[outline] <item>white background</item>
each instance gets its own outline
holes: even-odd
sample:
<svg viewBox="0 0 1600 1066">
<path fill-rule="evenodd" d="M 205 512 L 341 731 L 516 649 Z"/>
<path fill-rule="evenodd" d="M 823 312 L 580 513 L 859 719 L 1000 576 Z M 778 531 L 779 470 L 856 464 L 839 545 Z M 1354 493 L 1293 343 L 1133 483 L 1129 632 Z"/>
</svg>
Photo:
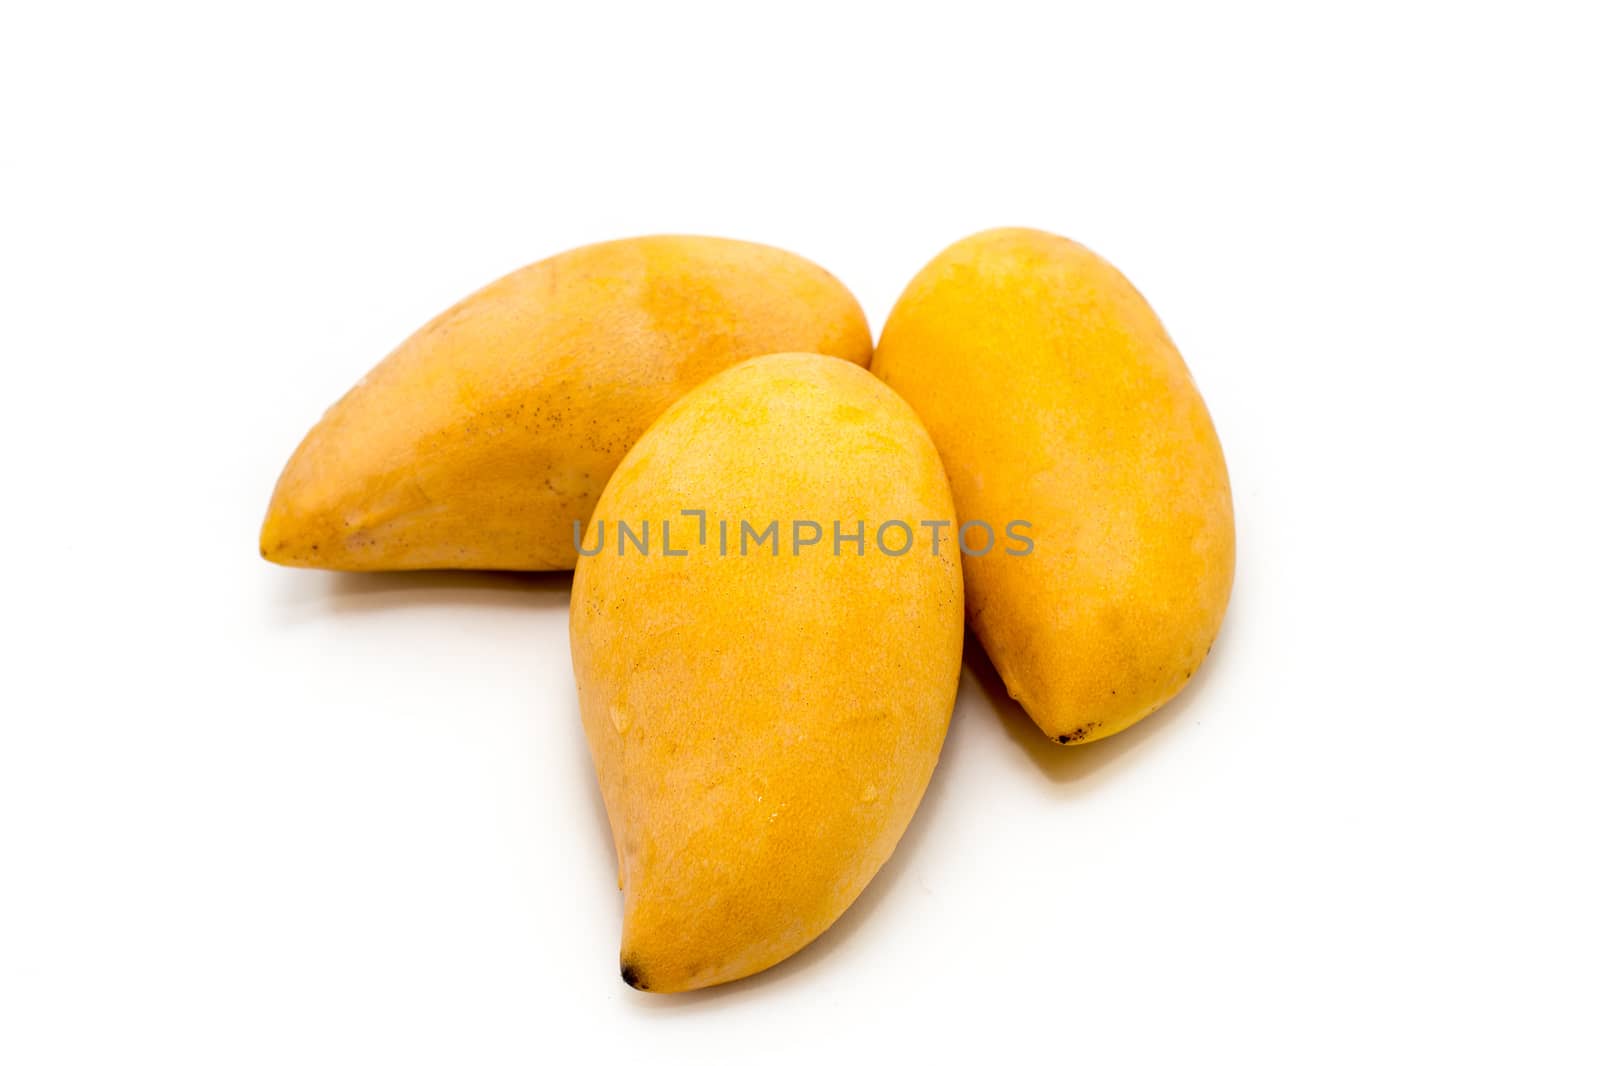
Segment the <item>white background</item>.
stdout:
<svg viewBox="0 0 1600 1066">
<path fill-rule="evenodd" d="M 0 25 L 4 669 L 0 671 L 0 1059 L 8 1063 L 369 1063 L 987 1061 L 1596 1061 L 1597 970 L 1596 407 L 1600 238 L 1596 33 L 1587 5 L 1298 5 L 784 6 L 405 6 L 316 4 L 8 4 Z M 327 405 L 432 313 L 505 271 L 580 243 L 650 232 L 702 232 L 772 242 L 817 260 L 854 288 L 877 330 L 904 282 L 947 242 L 1001 223 L 1046 227 L 1086 242 L 1125 270 L 1163 316 L 1203 388 L 1231 461 L 1240 543 L 1235 600 L 1213 657 L 1181 699 L 1135 730 L 1079 750 L 1050 747 L 973 662 L 931 792 L 893 860 L 836 928 L 786 965 L 721 990 L 675 998 L 635 994 L 617 978 L 619 904 L 609 843 L 575 708 L 562 576 L 351 577 L 275 569 L 256 558 L 256 529 L 282 461 Z"/>
</svg>

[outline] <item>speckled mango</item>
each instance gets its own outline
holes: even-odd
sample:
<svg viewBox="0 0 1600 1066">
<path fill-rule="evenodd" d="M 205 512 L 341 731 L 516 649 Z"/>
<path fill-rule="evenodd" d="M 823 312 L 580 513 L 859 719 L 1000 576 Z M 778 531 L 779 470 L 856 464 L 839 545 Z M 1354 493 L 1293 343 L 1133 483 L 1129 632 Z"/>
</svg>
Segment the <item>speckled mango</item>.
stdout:
<svg viewBox="0 0 1600 1066">
<path fill-rule="evenodd" d="M 673 992 L 720 984 L 763 970 L 803 948 L 840 916 L 889 857 L 924 794 L 946 734 L 960 670 L 963 627 L 961 569 L 947 532 L 938 555 L 923 521 L 954 521 L 953 502 L 936 451 L 909 406 L 865 370 L 842 360 L 786 353 L 756 359 L 724 372 L 681 399 L 641 439 L 619 467 L 598 503 L 573 580 L 570 628 L 581 714 L 613 834 L 623 894 L 621 976 L 639 990 Z M 898 519 L 914 529 L 909 551 L 885 555 L 874 536 Z M 781 544 L 744 549 L 742 524 L 763 533 L 774 519 L 782 527 Z M 616 534 L 618 521 L 648 531 L 650 555 Z M 809 526 L 790 538 L 794 522 L 815 522 L 825 533 L 816 545 Z M 838 533 L 866 532 L 863 546 L 833 540 Z M 897 552 L 908 539 L 893 529 L 883 542 Z M 734 529 L 724 555 L 722 522 Z"/>
<path fill-rule="evenodd" d="M 585 246 L 520 269 L 466 298 L 411 336 L 330 409 L 295 451 L 277 483 L 260 536 L 261 555 L 278 564 L 344 570 L 406 570 L 440 568 L 567 570 L 575 564 L 574 522 L 587 520 L 612 470 L 651 422 L 684 392 L 717 372 L 753 356 L 800 348 L 866 365 L 872 342 L 860 305 L 834 277 L 802 257 L 758 244 L 694 236 L 656 236 Z"/>
<path fill-rule="evenodd" d="M 1053 741 L 1072 745 L 1109 736 L 1140 720 L 1180 691 L 1208 654 L 1229 600 L 1236 554 L 1229 478 L 1217 434 L 1191 374 L 1150 306 L 1117 269 L 1078 243 L 1033 229 L 999 229 L 968 237 L 942 252 L 911 281 L 885 325 L 871 368 L 914 407 L 940 450 L 962 523 L 984 521 L 997 530 L 1016 520 L 1031 522 L 1032 552 L 1014 555 L 998 549 L 964 557 L 968 619 L 1010 693 Z M 980 549 L 984 538 L 976 526 L 969 539 Z"/>
</svg>

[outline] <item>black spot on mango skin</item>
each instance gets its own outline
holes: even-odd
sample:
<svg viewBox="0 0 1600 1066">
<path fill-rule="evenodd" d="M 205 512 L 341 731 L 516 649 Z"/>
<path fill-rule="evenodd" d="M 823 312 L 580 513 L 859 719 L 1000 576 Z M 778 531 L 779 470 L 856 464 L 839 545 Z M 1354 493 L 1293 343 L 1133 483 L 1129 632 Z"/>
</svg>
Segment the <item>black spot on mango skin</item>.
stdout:
<svg viewBox="0 0 1600 1066">
<path fill-rule="evenodd" d="M 1068 733 L 1053 738 L 1055 742 L 1061 745 L 1065 745 L 1086 740 L 1096 730 L 1101 726 L 1102 722 L 1093 722 L 1079 727 Z"/>
<path fill-rule="evenodd" d="M 636 990 L 644 991 L 649 989 L 635 967 L 629 963 L 623 962 L 620 971 L 623 981 Z"/>
</svg>

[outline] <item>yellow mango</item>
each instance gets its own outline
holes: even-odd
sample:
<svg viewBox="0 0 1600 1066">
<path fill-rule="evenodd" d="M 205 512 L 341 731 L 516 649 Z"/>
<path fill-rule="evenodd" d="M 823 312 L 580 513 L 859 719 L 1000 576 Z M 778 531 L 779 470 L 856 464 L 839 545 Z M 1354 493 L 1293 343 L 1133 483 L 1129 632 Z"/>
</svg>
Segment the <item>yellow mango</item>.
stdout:
<svg viewBox="0 0 1600 1066">
<path fill-rule="evenodd" d="M 848 907 L 890 855 L 925 792 L 947 730 L 960 669 L 963 634 L 961 570 L 946 530 L 941 553 L 932 550 L 937 530 L 919 523 L 954 521 L 953 503 L 936 451 L 908 405 L 863 368 L 808 353 L 761 357 L 723 372 L 684 397 L 645 433 L 614 474 L 595 511 L 574 576 L 569 625 L 582 717 L 610 822 L 624 895 L 622 977 L 636 988 L 668 993 L 727 982 L 772 966 L 817 937 Z M 773 532 L 777 538 L 752 542 L 744 531 Z"/>
<path fill-rule="evenodd" d="M 981 555 L 986 538 L 980 526 L 968 531 L 971 552 L 964 557 L 968 619 L 1011 694 L 1054 741 L 1071 745 L 1109 736 L 1138 721 L 1179 692 L 1208 653 L 1229 602 L 1236 543 L 1230 487 L 1220 443 L 1190 372 L 1150 306 L 1120 272 L 1089 250 L 1067 239 L 1034 230 L 1002 229 L 976 234 L 944 250 L 915 277 L 896 304 L 880 338 L 871 369 L 913 406 L 939 449 L 962 523 L 986 522 L 1002 542 Z M 1014 521 L 1033 547 L 1027 552 L 1002 533 Z"/>
<path fill-rule="evenodd" d="M 717 372 L 752 356 L 801 348 L 867 365 L 871 336 L 857 301 L 834 277 L 805 259 L 768 246 L 706 237 L 656 236 L 585 246 L 520 269 L 461 301 L 417 331 L 329 410 L 296 450 L 278 481 L 259 540 L 263 557 L 285 565 L 343 570 L 463 569 L 566 570 L 575 564 L 574 521 L 586 521 L 612 470 L 649 424 L 679 396 Z"/>
</svg>

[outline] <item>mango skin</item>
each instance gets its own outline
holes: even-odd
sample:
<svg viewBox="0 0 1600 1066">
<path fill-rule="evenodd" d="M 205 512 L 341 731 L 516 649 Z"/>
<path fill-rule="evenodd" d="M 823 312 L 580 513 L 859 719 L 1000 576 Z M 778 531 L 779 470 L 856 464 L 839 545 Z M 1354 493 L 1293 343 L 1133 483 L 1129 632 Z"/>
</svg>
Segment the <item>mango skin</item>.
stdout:
<svg viewBox="0 0 1600 1066">
<path fill-rule="evenodd" d="M 601 554 L 579 559 L 571 599 L 571 644 L 582 715 L 616 848 L 625 902 L 620 963 L 627 983 L 651 992 L 674 992 L 727 982 L 770 967 L 811 942 L 843 912 L 887 860 L 924 794 L 945 737 L 956 693 L 963 637 L 961 569 L 947 539 L 936 557 L 925 529 L 902 557 L 883 556 L 869 541 L 879 521 L 954 520 L 953 503 L 935 449 L 908 406 L 868 373 L 842 360 L 786 353 L 757 359 L 720 374 L 681 400 L 644 435 L 614 474 L 593 515 L 609 527 Z M 720 518 L 733 522 L 816 520 L 829 530 L 823 544 L 773 557 L 765 549 L 720 557 Z M 653 555 L 617 554 L 610 528 L 617 519 L 651 523 Z M 832 555 L 832 521 L 867 523 L 869 543 L 863 558 L 848 544 Z M 707 510 L 707 547 L 697 546 L 698 520 L 679 517 L 685 507 Z M 662 557 L 659 521 L 669 520 L 672 549 L 688 557 Z"/>
<path fill-rule="evenodd" d="M 1178 694 L 1209 652 L 1226 610 L 1234 575 L 1235 533 L 1229 478 L 1217 434 L 1189 371 L 1152 309 L 1118 270 L 1078 243 L 1034 229 L 997 229 L 966 238 L 937 255 L 909 284 L 884 327 L 871 369 L 914 407 L 940 450 L 962 522 L 986 520 L 1000 535 L 1010 520 L 1031 521 L 1032 553 L 1008 556 L 1002 547 L 965 559 L 968 619 L 1010 692 L 1051 740 L 1081 744 L 1126 729 Z M 982 547 L 981 531 L 972 531 L 971 544 Z"/>
<path fill-rule="evenodd" d="M 715 373 L 749 357 L 799 348 L 867 365 L 871 352 L 870 331 L 855 297 L 822 268 L 793 254 L 759 244 L 696 236 L 654 236 L 585 246 L 520 269 L 461 301 L 420 329 L 342 398 L 300 444 L 277 483 L 259 539 L 262 557 L 283 565 L 341 570 L 489 569 L 556 570 L 573 568 L 573 520 L 587 520 L 612 470 L 647 426 L 678 397 Z"/>
</svg>

